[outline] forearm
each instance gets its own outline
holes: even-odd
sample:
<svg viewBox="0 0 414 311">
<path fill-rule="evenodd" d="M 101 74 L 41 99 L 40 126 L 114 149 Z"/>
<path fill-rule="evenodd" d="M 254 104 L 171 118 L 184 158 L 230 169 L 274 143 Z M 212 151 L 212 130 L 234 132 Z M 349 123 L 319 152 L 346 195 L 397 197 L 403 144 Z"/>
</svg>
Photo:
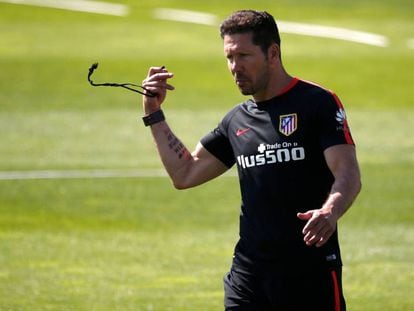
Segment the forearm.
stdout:
<svg viewBox="0 0 414 311">
<path fill-rule="evenodd" d="M 185 168 L 190 166 L 194 160 L 190 152 L 177 136 L 173 132 L 165 120 L 151 126 L 151 130 L 159 155 L 164 166 L 171 179 L 176 186 L 182 183 L 184 178 Z"/>
<path fill-rule="evenodd" d="M 167 83 L 168 79 L 172 78 L 173 74 L 168 72 L 164 67 L 151 67 L 146 78 L 142 84 L 148 90 L 156 96 L 143 96 L 144 123 L 151 127 L 151 131 L 155 141 L 161 159 L 170 177 L 175 185 L 181 183 L 181 173 L 184 168 L 190 165 L 193 161 L 191 154 L 183 144 L 174 134 L 166 122 L 161 110 L 161 105 L 165 99 L 167 90 L 174 90 L 173 86 Z"/>
<path fill-rule="evenodd" d="M 178 189 L 184 189 L 196 186 L 206 182 L 224 173 L 228 168 L 204 148 L 201 143 L 198 143 L 194 151 L 191 154 L 184 145 L 175 135 L 165 121 L 154 124 L 151 128 L 154 139 L 161 159 L 174 185 Z"/>
<path fill-rule="evenodd" d="M 211 154 L 199 143 L 193 153 L 190 153 L 185 146 L 172 131 L 166 121 L 163 114 L 160 110 L 166 95 L 166 90 L 174 90 L 173 86 L 167 83 L 167 80 L 173 77 L 173 74 L 168 72 L 164 67 L 151 67 L 146 78 L 143 82 L 143 86 L 155 96 L 143 96 L 144 123 L 151 127 L 151 131 L 157 147 L 161 160 L 175 187 L 179 189 L 184 189 L 198 185 L 218 176 L 227 170 L 227 167 Z"/>
<path fill-rule="evenodd" d="M 337 220 L 347 211 L 354 201 L 361 189 L 361 180 L 359 167 L 356 156 L 355 147 L 351 145 L 339 145 L 330 148 L 325 151 L 325 156 L 329 167 L 334 177 L 334 181 L 332 185 L 330 193 L 325 203 L 322 208 L 324 211 L 328 211 L 333 217 L 333 219 Z"/>
<path fill-rule="evenodd" d="M 333 174 L 334 180 L 329 196 L 323 205 L 320 209 L 310 210 L 303 213 L 298 213 L 298 218 L 307 222 L 302 232 L 304 235 L 304 240 L 307 246 L 315 245 L 318 247 L 324 245 L 335 231 L 337 226 L 337 221 L 350 207 L 361 189 L 360 174 L 354 147 L 350 145 L 338 145 L 325 150 L 325 156 L 328 166 Z"/>
<path fill-rule="evenodd" d="M 329 195 L 326 201 L 323 205 L 321 209 L 311 210 L 304 213 L 298 213 L 298 217 L 303 220 L 306 220 L 307 222 L 302 232 L 304 235 L 304 240 L 307 246 L 315 245 L 319 247 L 325 244 L 334 232 L 336 229 L 339 218 L 349 209 L 359 192 L 361 187 L 359 179 L 359 173 L 350 173 L 349 175 L 336 178 Z"/>
<path fill-rule="evenodd" d="M 336 178 L 333 184 L 329 195 L 325 203 L 324 202 L 323 208 L 328 209 L 336 219 L 339 219 L 350 207 L 356 198 L 361 188 L 361 184 L 358 171 L 349 170 L 346 174 Z"/>
</svg>

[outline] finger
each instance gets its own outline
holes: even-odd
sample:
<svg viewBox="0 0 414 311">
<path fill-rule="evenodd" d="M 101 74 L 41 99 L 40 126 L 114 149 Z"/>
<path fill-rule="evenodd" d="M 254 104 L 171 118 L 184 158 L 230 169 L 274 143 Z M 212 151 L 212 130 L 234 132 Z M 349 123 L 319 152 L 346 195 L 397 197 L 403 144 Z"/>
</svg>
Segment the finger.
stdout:
<svg viewBox="0 0 414 311">
<path fill-rule="evenodd" d="M 318 237 L 323 230 L 323 224 L 317 223 L 319 224 L 316 224 L 310 228 L 308 228 L 306 232 L 304 234 L 304 239 L 305 241 L 309 241 Z"/>
<path fill-rule="evenodd" d="M 313 241 L 318 238 L 318 237 L 320 230 L 311 230 L 305 233 L 307 234 L 304 234 L 304 238 L 303 238 L 305 242 L 308 242 Z"/>
<path fill-rule="evenodd" d="M 321 226 L 323 227 L 319 227 L 319 229 L 312 231 L 308 232 L 304 238 L 305 243 L 309 246 L 321 242 L 321 241 L 326 239 L 327 237 L 331 235 L 329 227 L 325 226 Z"/>
<path fill-rule="evenodd" d="M 316 245 L 316 247 L 320 247 L 324 245 L 330 238 L 334 232 L 334 230 L 330 229 L 329 229 L 325 231 L 317 242 Z"/>
<path fill-rule="evenodd" d="M 304 213 L 297 213 L 297 217 L 302 220 L 308 220 L 312 217 L 313 213 L 313 211 L 308 211 Z"/>
<path fill-rule="evenodd" d="M 311 246 L 317 242 L 318 240 L 318 239 L 316 235 L 311 235 L 313 236 L 310 236 L 304 239 L 304 241 L 307 246 Z"/>
<path fill-rule="evenodd" d="M 309 233 L 304 239 L 305 243 L 309 246 L 314 245 L 314 243 L 316 247 L 320 247 L 324 245 L 330 238 L 335 231 L 335 227 L 334 229 L 327 220 L 326 223 L 318 232 L 314 231 L 313 233 Z"/>
<path fill-rule="evenodd" d="M 312 244 L 321 238 L 326 232 L 330 230 L 330 228 L 329 224 L 325 218 L 322 218 L 318 216 L 316 216 L 307 223 L 302 232 L 304 235 L 304 241 L 308 243 L 309 242 Z"/>
<path fill-rule="evenodd" d="M 303 229 L 302 232 L 304 234 L 308 233 L 310 231 L 314 231 L 316 226 L 317 226 L 319 222 L 318 220 L 319 214 L 315 212 L 306 224 Z"/>
<path fill-rule="evenodd" d="M 155 73 L 152 75 L 147 77 L 144 81 L 165 81 L 173 77 L 175 75 L 172 73 L 167 72 L 164 72 L 160 73 Z"/>
<path fill-rule="evenodd" d="M 149 89 L 150 88 L 159 88 L 164 89 L 173 90 L 176 88 L 172 85 L 167 83 L 164 82 L 166 81 L 146 81 L 144 80 L 142 84 L 145 87 Z"/>
<path fill-rule="evenodd" d="M 316 247 L 320 247 L 324 245 L 328 240 L 330 238 L 322 237 L 317 242 L 315 245 Z"/>
<path fill-rule="evenodd" d="M 146 90 L 147 91 L 154 95 L 156 97 L 160 98 L 165 96 L 168 89 L 169 90 L 174 90 L 174 89 L 171 85 L 171 87 L 166 86 L 158 87 L 154 87 L 144 86 Z"/>
<path fill-rule="evenodd" d="M 157 73 L 164 72 L 166 71 L 165 66 L 161 66 L 159 67 L 150 67 L 148 72 L 147 77 L 151 76 Z"/>
</svg>

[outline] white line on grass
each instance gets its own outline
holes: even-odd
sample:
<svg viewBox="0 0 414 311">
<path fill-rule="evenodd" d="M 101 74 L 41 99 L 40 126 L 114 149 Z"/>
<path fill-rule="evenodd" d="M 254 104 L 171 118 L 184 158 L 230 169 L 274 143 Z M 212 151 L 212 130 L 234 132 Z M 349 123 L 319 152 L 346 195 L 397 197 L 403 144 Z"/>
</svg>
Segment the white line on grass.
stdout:
<svg viewBox="0 0 414 311">
<path fill-rule="evenodd" d="M 281 32 L 298 34 L 311 36 L 331 38 L 336 39 L 355 42 L 370 45 L 382 47 L 387 47 L 389 43 L 388 38 L 382 35 L 359 31 L 336 27 L 318 25 L 314 24 L 296 23 L 295 22 L 279 21 L 278 24 L 280 27 Z"/>
<path fill-rule="evenodd" d="M 200 12 L 186 10 L 176 9 L 160 8 L 154 10 L 154 17 L 158 19 L 175 21 L 199 24 L 214 26 L 218 24 L 218 20 L 216 16 L 212 14 Z"/>
<path fill-rule="evenodd" d="M 164 170 L 151 169 L 131 170 L 103 169 L 101 170 L 48 170 L 26 171 L 4 171 L 0 172 L 0 180 L 17 180 L 40 179 L 76 179 L 93 178 L 91 179 L 100 178 L 116 178 L 139 177 L 166 177 L 167 175 Z"/>
<path fill-rule="evenodd" d="M 382 47 L 388 46 L 388 38 L 384 36 L 376 34 L 342 28 L 336 27 L 325 26 L 313 24 L 300 23 L 284 21 L 277 21 L 281 32 L 320 37 L 330 38 L 360 43 L 370 45 Z M 154 9 L 154 17 L 158 19 L 175 21 L 199 24 L 214 26 L 218 24 L 218 17 L 212 14 L 193 11 L 165 8 Z"/>
<path fill-rule="evenodd" d="M 0 0 L 0 2 L 15 4 L 27 5 L 45 7 L 77 11 L 93 13 L 100 14 L 120 16 L 124 16 L 128 15 L 129 11 L 129 7 L 127 5 L 112 3 L 98 1 L 76 0 Z"/>
<path fill-rule="evenodd" d="M 409 39 L 407 40 L 407 44 L 408 48 L 413 49 L 414 49 L 414 38 Z"/>
</svg>

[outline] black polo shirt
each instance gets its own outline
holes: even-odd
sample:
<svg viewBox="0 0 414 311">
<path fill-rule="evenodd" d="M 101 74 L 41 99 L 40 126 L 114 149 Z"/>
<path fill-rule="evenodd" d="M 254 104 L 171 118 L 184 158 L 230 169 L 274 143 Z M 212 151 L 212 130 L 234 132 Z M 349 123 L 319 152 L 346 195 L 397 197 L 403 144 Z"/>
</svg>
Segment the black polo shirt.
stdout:
<svg viewBox="0 0 414 311">
<path fill-rule="evenodd" d="M 297 218 L 296 213 L 320 208 L 327 198 L 334 180 L 333 176 L 326 163 L 323 152 L 328 147 L 339 144 L 354 144 L 350 132 L 342 104 L 335 94 L 317 85 L 295 78 L 281 94 L 267 101 L 257 102 L 250 99 L 234 107 L 223 119 L 215 129 L 201 140 L 202 145 L 228 167 L 237 164 L 241 194 L 240 239 L 235 251 L 252 262 L 271 261 L 296 264 L 305 261 L 316 264 L 342 265 L 336 231 L 324 246 L 320 248 L 306 246 L 303 240 L 302 230 L 306 222 Z"/>
</svg>

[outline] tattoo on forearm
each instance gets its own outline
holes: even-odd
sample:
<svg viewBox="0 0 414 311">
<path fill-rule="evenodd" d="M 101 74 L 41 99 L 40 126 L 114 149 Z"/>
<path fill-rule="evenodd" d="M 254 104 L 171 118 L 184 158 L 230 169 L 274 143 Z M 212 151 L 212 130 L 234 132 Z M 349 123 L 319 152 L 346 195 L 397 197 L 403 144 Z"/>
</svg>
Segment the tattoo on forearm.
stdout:
<svg viewBox="0 0 414 311">
<path fill-rule="evenodd" d="M 179 159 L 186 158 L 188 158 L 190 155 L 189 151 L 187 149 L 182 143 L 170 130 L 166 130 L 165 133 L 166 136 L 168 141 L 168 147 L 176 153 Z"/>
</svg>

